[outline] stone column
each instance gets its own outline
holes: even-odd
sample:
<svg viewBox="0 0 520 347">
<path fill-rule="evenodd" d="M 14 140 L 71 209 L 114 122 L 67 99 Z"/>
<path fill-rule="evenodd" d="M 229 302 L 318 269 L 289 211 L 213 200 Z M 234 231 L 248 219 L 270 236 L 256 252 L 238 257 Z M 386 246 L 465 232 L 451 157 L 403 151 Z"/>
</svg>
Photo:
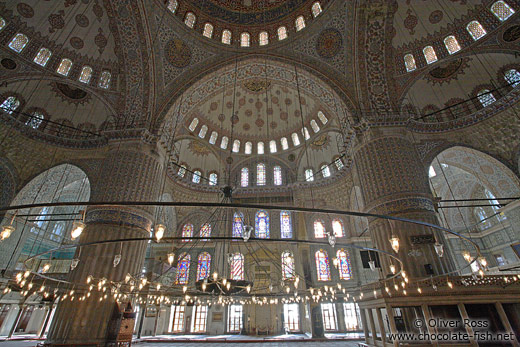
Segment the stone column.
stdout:
<svg viewBox="0 0 520 347">
<path fill-rule="evenodd" d="M 426 170 L 412 142 L 405 137 L 377 136 L 367 129 L 358 139 L 358 143 L 354 150 L 354 162 L 365 203 L 365 212 L 370 213 L 387 215 L 417 220 L 434 224 L 439 224 L 435 213 Z M 369 218 L 369 224 L 370 236 L 375 247 L 394 254 L 389 240 L 393 235 L 398 237 L 400 241 L 400 248 L 397 256 L 404 262 L 404 269 L 411 278 L 424 277 L 428 276 L 424 266 L 430 263 L 435 274 L 440 274 L 452 269 L 449 256 L 446 251 L 443 258 L 438 257 L 434 249 L 434 234 L 430 228 L 418 225 L 381 219 Z M 382 270 L 385 277 L 390 274 L 390 257 L 382 256 L 381 260 Z M 444 237 L 441 232 L 436 232 L 437 237 L 444 243 Z"/>
<path fill-rule="evenodd" d="M 163 169 L 163 161 L 155 145 L 135 141 L 119 143 L 111 147 L 100 166 L 96 177 L 89 177 L 92 189 L 90 201 L 158 201 L 160 179 Z M 107 333 L 107 327 L 113 311 L 115 302 L 110 292 L 104 293 L 93 289 L 90 297 L 83 301 L 72 301 L 66 300 L 59 303 L 47 339 L 47 344 L 104 344 Z M 69 275 L 69 280 L 77 285 L 77 293 L 86 288 L 87 277 L 91 275 L 95 278 L 105 278 L 109 281 L 124 281 L 127 272 L 135 276 L 140 275 L 147 247 L 147 240 L 118 243 L 109 243 L 82 247 L 80 256 L 78 250 L 75 256 L 80 258 L 79 264 Z M 153 221 L 153 207 L 129 206 L 92 206 L 87 209 L 85 221 L 86 227 L 80 238 L 80 244 L 93 242 L 120 239 L 148 237 Z M 113 259 L 120 251 L 122 256 L 118 266 L 113 267 Z M 100 301 L 105 293 L 108 298 Z"/>
</svg>

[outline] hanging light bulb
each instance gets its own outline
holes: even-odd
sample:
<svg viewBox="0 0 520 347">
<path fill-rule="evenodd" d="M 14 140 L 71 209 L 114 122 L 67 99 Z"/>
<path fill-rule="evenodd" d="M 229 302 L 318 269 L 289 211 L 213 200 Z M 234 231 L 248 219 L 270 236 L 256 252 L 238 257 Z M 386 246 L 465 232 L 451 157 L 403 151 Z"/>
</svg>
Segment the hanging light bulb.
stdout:
<svg viewBox="0 0 520 347">
<path fill-rule="evenodd" d="M 15 229 L 12 225 L 8 225 L 10 226 L 4 226 L 3 225 L 2 230 L 0 233 L 0 241 L 2 241 L 10 237 L 12 233 Z"/>
<path fill-rule="evenodd" d="M 216 272 L 214 272 L 212 276 L 214 281 L 216 281 L 218 278 L 218 273 Z"/>
<path fill-rule="evenodd" d="M 22 280 L 23 276 L 23 275 L 21 272 L 19 273 L 15 276 L 15 278 L 18 283 Z"/>
<path fill-rule="evenodd" d="M 118 266 L 121 260 L 121 254 L 118 254 L 114 256 L 113 262 L 113 266 L 114 268 Z"/>
<path fill-rule="evenodd" d="M 251 289 L 251 285 L 248 285 L 246 288 L 247 293 L 250 293 Z"/>
<path fill-rule="evenodd" d="M 487 262 L 486 258 L 482 256 L 483 257 L 480 257 L 478 258 L 479 262 L 482 266 L 482 267 L 487 268 L 488 263 Z"/>
<path fill-rule="evenodd" d="M 390 240 L 391 246 L 395 253 L 398 253 L 399 249 L 399 238 L 395 236 L 393 236 Z"/>
<path fill-rule="evenodd" d="M 462 254 L 465 260 L 469 262 L 471 261 L 471 255 L 468 251 L 464 251 Z"/>
<path fill-rule="evenodd" d="M 72 260 L 70 266 L 71 271 L 72 271 L 76 268 L 80 261 L 80 259 L 79 258 L 75 258 L 73 259 Z"/>
<path fill-rule="evenodd" d="M 231 282 L 227 282 L 226 287 L 227 290 L 229 291 L 230 290 Z"/>
<path fill-rule="evenodd" d="M 29 276 L 31 272 L 32 271 L 26 270 L 23 275 L 24 278 L 30 277 Z"/>
<path fill-rule="evenodd" d="M 339 265 L 339 259 L 335 257 L 333 259 L 333 265 L 337 268 Z"/>
<path fill-rule="evenodd" d="M 73 227 L 72 229 L 71 236 L 72 240 L 73 240 L 79 237 L 82 233 L 85 228 L 86 224 L 80 221 L 77 221 L 73 223 Z"/>
<path fill-rule="evenodd" d="M 128 283 L 131 279 L 131 275 L 129 274 L 128 273 L 125 277 L 125 283 Z"/>
<path fill-rule="evenodd" d="M 206 291 L 207 286 L 206 282 L 203 282 L 202 285 L 202 291 Z"/>
<path fill-rule="evenodd" d="M 50 268 L 52 266 L 48 263 L 47 263 L 43 266 L 42 271 L 42 273 L 46 273 Z"/>
<path fill-rule="evenodd" d="M 158 243 L 163 237 L 165 232 L 166 227 L 162 224 L 156 224 L 154 227 L 155 232 L 155 236 Z"/>
<path fill-rule="evenodd" d="M 161 284 L 159 282 L 156 287 L 156 289 L 158 292 L 161 288 Z"/>
<path fill-rule="evenodd" d="M 376 270 L 376 264 L 374 260 L 370 260 L 368 263 L 371 270 L 375 272 Z"/>
<path fill-rule="evenodd" d="M 390 270 L 392 274 L 395 274 L 396 272 L 396 268 L 394 264 L 392 264 L 388 267 L 390 267 Z"/>
<path fill-rule="evenodd" d="M 187 286 L 183 286 L 182 290 L 183 288 L 183 293 L 186 293 L 187 289 Z"/>
<path fill-rule="evenodd" d="M 167 260 L 170 266 L 171 265 L 172 265 L 175 259 L 175 254 L 172 252 L 167 254 Z"/>
<path fill-rule="evenodd" d="M 436 252 L 439 257 L 443 257 L 444 251 L 443 244 L 441 244 L 437 242 L 437 243 L 434 244 L 434 248 Z"/>
</svg>

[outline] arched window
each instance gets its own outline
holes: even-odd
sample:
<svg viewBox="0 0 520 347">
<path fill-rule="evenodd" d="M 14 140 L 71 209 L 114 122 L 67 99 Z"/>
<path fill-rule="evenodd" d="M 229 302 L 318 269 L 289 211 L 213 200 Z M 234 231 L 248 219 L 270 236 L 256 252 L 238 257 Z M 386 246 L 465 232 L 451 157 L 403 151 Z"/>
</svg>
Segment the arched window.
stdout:
<svg viewBox="0 0 520 347">
<path fill-rule="evenodd" d="M 202 241 L 207 241 L 209 240 L 205 238 L 209 238 L 211 235 L 211 224 L 207 223 L 203 223 L 205 224 L 201 225 L 200 232 L 200 237 L 203 238 Z"/>
<path fill-rule="evenodd" d="M 275 166 L 273 170 L 273 177 L 274 185 L 282 185 L 282 171 L 280 166 Z"/>
<path fill-rule="evenodd" d="M 288 141 L 286 137 L 282 137 L 280 141 L 281 141 L 282 150 L 287 150 L 289 148 Z"/>
<path fill-rule="evenodd" d="M 303 16 L 298 16 L 295 21 L 296 31 L 298 31 L 302 30 L 305 26 L 305 20 Z"/>
<path fill-rule="evenodd" d="M 282 270 L 282 276 L 283 280 L 287 280 L 292 279 L 295 277 L 295 264 L 294 257 L 292 253 L 288 251 L 286 251 L 281 254 Z"/>
<path fill-rule="evenodd" d="M 100 77 L 98 85 L 100 88 L 107 89 L 109 88 L 111 79 L 111 73 L 108 71 L 103 71 Z"/>
<path fill-rule="evenodd" d="M 185 165 L 181 165 L 179 168 L 178 172 L 178 176 L 183 177 L 185 176 L 186 171 L 186 167 Z"/>
<path fill-rule="evenodd" d="M 503 220 L 506 219 L 504 215 L 500 213 L 500 208 L 501 208 L 500 204 L 492 192 L 486 189 L 485 192 L 486 197 L 487 197 L 493 211 L 497 216 L 499 220 Z"/>
<path fill-rule="evenodd" d="M 13 50 L 18 53 L 19 53 L 24 49 L 27 44 L 29 40 L 27 36 L 21 33 L 17 33 L 14 37 L 10 42 L 8 46 Z"/>
<path fill-rule="evenodd" d="M 0 109 L 4 112 L 8 114 L 12 114 L 20 105 L 20 102 L 16 97 L 12 96 L 8 96 L 3 102 L 0 106 Z"/>
<path fill-rule="evenodd" d="M 257 145 L 257 153 L 260 154 L 264 154 L 264 143 L 262 142 L 258 142 Z"/>
<path fill-rule="evenodd" d="M 259 42 L 260 46 L 267 45 L 269 42 L 269 36 L 267 32 L 265 31 L 261 31 L 259 35 Z"/>
<path fill-rule="evenodd" d="M 208 130 L 208 127 L 206 125 L 202 125 L 199 132 L 198 136 L 201 138 L 204 138 Z"/>
<path fill-rule="evenodd" d="M 196 184 L 200 183 L 201 177 L 201 172 L 198 170 L 197 170 L 193 172 L 192 181 L 194 183 L 198 183 Z"/>
<path fill-rule="evenodd" d="M 324 178 L 330 177 L 331 175 L 330 169 L 329 169 L 328 165 L 325 165 L 325 164 L 321 166 L 321 171 Z"/>
<path fill-rule="evenodd" d="M 205 23 L 203 33 L 204 36 L 208 38 L 212 38 L 213 30 L 213 25 L 210 23 Z"/>
<path fill-rule="evenodd" d="M 193 237 L 193 231 L 194 229 L 192 224 L 186 224 L 183 226 L 182 233 L 182 237 L 185 238 L 189 238 Z M 191 242 L 191 239 L 183 239 L 183 242 Z"/>
<path fill-rule="evenodd" d="M 474 211 L 479 223 L 479 225 L 478 225 L 481 230 L 487 229 L 490 225 L 490 223 L 487 215 L 485 211 L 482 207 L 476 207 Z"/>
<path fill-rule="evenodd" d="M 60 64 L 56 72 L 64 76 L 68 76 L 69 73 L 72 66 L 72 61 L 69 59 L 66 58 L 62 59 Z"/>
<path fill-rule="evenodd" d="M 312 129 L 315 133 L 319 132 L 320 128 L 315 120 L 314 119 L 310 121 L 310 124 Z"/>
<path fill-rule="evenodd" d="M 34 129 L 36 129 L 40 126 L 44 119 L 44 115 L 40 112 L 33 112 L 32 115 L 32 117 L 27 120 L 25 124 L 25 125 L 29 126 Z"/>
<path fill-rule="evenodd" d="M 277 29 L 278 37 L 279 40 L 283 40 L 287 38 L 287 30 L 285 26 L 282 26 Z"/>
<path fill-rule="evenodd" d="M 336 237 L 342 237 L 345 235 L 344 232 L 344 227 L 342 221 L 339 219 L 334 219 L 332 222 L 332 228 L 333 232 Z"/>
<path fill-rule="evenodd" d="M 211 256 L 208 252 L 204 252 L 199 255 L 198 259 L 197 274 L 197 281 L 199 281 L 204 280 L 204 279 L 209 277 L 211 264 Z"/>
<path fill-rule="evenodd" d="M 247 187 L 249 184 L 249 171 L 247 167 L 245 167 L 241 169 L 241 187 Z"/>
<path fill-rule="evenodd" d="M 444 39 L 444 43 L 449 53 L 449 54 L 453 54 L 459 51 L 461 48 L 455 36 L 451 35 Z"/>
<path fill-rule="evenodd" d="M 233 220 L 232 235 L 234 237 L 242 237 L 243 225 L 243 214 L 238 212 L 235 212 L 233 216 Z"/>
<path fill-rule="evenodd" d="M 322 111 L 318 111 L 318 118 L 323 125 L 325 125 L 328 121 L 327 117 L 326 117 Z"/>
<path fill-rule="evenodd" d="M 331 280 L 330 271 L 329 261 L 327 253 L 324 250 L 320 249 L 315 254 L 316 265 L 317 273 L 317 277 L 318 281 L 329 281 Z"/>
<path fill-rule="evenodd" d="M 411 54 L 406 54 L 404 57 L 405 66 L 408 73 L 409 72 L 416 70 L 416 63 L 413 55 Z"/>
<path fill-rule="evenodd" d="M 280 222 L 281 238 L 292 238 L 292 228 L 291 215 L 289 211 L 281 211 L 280 214 Z"/>
<path fill-rule="evenodd" d="M 294 145 L 295 146 L 296 146 L 300 145 L 300 141 L 298 136 L 297 133 L 293 133 L 291 136 L 292 141 Z"/>
<path fill-rule="evenodd" d="M 337 260 L 338 260 L 338 264 L 339 276 L 341 280 L 350 280 L 352 276 L 351 271 L 350 262 L 348 252 L 343 249 L 339 249 L 336 254 Z"/>
<path fill-rule="evenodd" d="M 344 165 L 341 159 L 340 158 L 336 158 L 334 161 L 335 164 L 337 168 L 337 170 L 341 170 L 344 166 Z"/>
<path fill-rule="evenodd" d="M 199 122 L 198 118 L 193 118 L 193 119 L 190 124 L 188 128 L 189 130 L 193 132 L 196 128 Z"/>
<path fill-rule="evenodd" d="M 314 234 L 315 238 L 325 238 L 325 225 L 323 221 L 321 220 L 315 220 L 314 223 Z"/>
<path fill-rule="evenodd" d="M 170 10 L 173 13 L 175 13 L 178 6 L 178 4 L 177 0 L 169 0 L 167 7 L 169 11 Z"/>
<path fill-rule="evenodd" d="M 214 186 L 216 186 L 218 183 L 218 177 L 217 173 L 210 173 L 209 178 L 209 185 Z"/>
<path fill-rule="evenodd" d="M 438 60 L 434 49 L 432 46 L 427 46 L 423 49 L 423 53 L 426 60 L 427 64 L 431 64 L 437 61 Z"/>
<path fill-rule="evenodd" d="M 245 32 L 241 34 L 241 46 L 244 47 L 249 47 L 250 45 L 250 34 L 246 32 Z"/>
<path fill-rule="evenodd" d="M 87 84 L 90 82 L 93 70 L 90 66 L 84 66 L 81 71 L 79 78 L 79 81 L 83 83 Z"/>
<path fill-rule="evenodd" d="M 178 258 L 177 273 L 176 280 L 176 284 L 187 284 L 189 280 L 189 272 L 190 262 L 191 258 L 189 254 L 185 253 L 181 253 Z"/>
<path fill-rule="evenodd" d="M 228 145 L 228 142 L 229 140 L 227 136 L 223 136 L 221 142 L 221 146 L 220 144 L 221 149 L 226 149 Z"/>
<path fill-rule="evenodd" d="M 189 27 L 192 28 L 194 27 L 196 21 L 196 17 L 192 12 L 188 12 L 185 17 L 184 23 Z"/>
<path fill-rule="evenodd" d="M 209 143 L 211 144 L 215 144 L 218 137 L 218 133 L 215 131 L 213 131 L 210 136 Z"/>
<path fill-rule="evenodd" d="M 225 44 L 231 44 L 231 42 L 232 34 L 230 30 L 226 29 L 224 31 L 223 29 L 222 35 L 221 42 Z"/>
<path fill-rule="evenodd" d="M 230 276 L 232 280 L 244 280 L 244 256 L 240 253 L 234 253 L 231 258 L 230 271 Z"/>
<path fill-rule="evenodd" d="M 322 8 L 320 3 L 319 2 L 315 2 L 312 6 L 312 13 L 315 18 L 322 12 Z"/>
<path fill-rule="evenodd" d="M 256 214 L 255 219 L 255 237 L 260 238 L 269 238 L 269 216 L 267 212 L 263 210 L 259 210 Z"/>
<path fill-rule="evenodd" d="M 505 21 L 510 17 L 516 12 L 504 1 L 496 1 L 491 7 L 491 12 L 501 21 Z"/>
<path fill-rule="evenodd" d="M 313 170 L 311 169 L 306 169 L 305 172 L 305 180 L 308 182 L 314 181 L 314 177 Z"/>
<path fill-rule="evenodd" d="M 0 31 L 4 29 L 3 28 L 6 26 L 6 22 L 3 17 L 0 17 Z"/>
<path fill-rule="evenodd" d="M 305 140 L 309 140 L 310 138 L 310 134 L 307 128 L 308 127 L 303 127 L 302 130 L 302 135 L 304 136 Z"/>
<path fill-rule="evenodd" d="M 269 144 L 270 152 L 271 153 L 275 153 L 277 152 L 277 148 L 276 141 L 274 140 L 270 140 Z"/>
<path fill-rule="evenodd" d="M 514 88 L 518 86 L 520 83 L 520 72 L 519 72 L 515 69 L 511 69 L 507 71 L 504 76 L 505 80 Z"/>
<path fill-rule="evenodd" d="M 466 27 L 467 30 L 472 37 L 475 41 L 481 38 L 487 34 L 486 30 L 483 27 L 478 21 L 471 21 Z"/>
<path fill-rule="evenodd" d="M 266 184 L 266 169 L 265 164 L 261 163 L 260 163 L 258 164 L 257 164 L 256 183 L 258 186 L 262 186 Z"/>
<path fill-rule="evenodd" d="M 34 59 L 34 62 L 39 65 L 42 66 L 46 66 L 46 65 L 52 54 L 52 53 L 49 49 L 45 48 L 41 48 L 38 53 Z"/>
<path fill-rule="evenodd" d="M 234 140 L 232 150 L 234 153 L 238 153 L 240 150 L 240 142 L 237 138 L 237 140 Z"/>
<path fill-rule="evenodd" d="M 484 89 L 479 92 L 478 91 L 477 97 L 479 101 L 483 107 L 486 107 L 490 105 L 496 101 L 496 99 L 492 93 L 487 89 Z"/>
<path fill-rule="evenodd" d="M 252 153 L 252 143 L 248 141 L 248 143 L 247 141 L 245 145 L 245 149 L 244 153 L 248 155 Z"/>
</svg>

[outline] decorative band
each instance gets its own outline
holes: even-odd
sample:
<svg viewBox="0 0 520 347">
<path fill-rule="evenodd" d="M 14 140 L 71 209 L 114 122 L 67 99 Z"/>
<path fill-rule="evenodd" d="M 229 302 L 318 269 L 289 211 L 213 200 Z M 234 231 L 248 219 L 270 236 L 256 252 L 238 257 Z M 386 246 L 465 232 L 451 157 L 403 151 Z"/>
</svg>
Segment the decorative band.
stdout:
<svg viewBox="0 0 520 347">
<path fill-rule="evenodd" d="M 105 208 L 97 208 L 88 210 L 85 218 L 85 223 L 94 223 L 113 224 L 129 226 L 141 228 L 146 230 L 150 230 L 152 225 L 152 221 L 150 219 L 132 212 L 114 207 L 109 207 Z"/>
</svg>

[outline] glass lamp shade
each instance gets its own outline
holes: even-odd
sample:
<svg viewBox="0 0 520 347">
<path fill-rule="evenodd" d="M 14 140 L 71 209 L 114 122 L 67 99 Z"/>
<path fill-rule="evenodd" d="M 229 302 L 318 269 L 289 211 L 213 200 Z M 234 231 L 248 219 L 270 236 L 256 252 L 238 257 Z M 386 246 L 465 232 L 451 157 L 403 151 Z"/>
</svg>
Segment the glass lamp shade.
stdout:
<svg viewBox="0 0 520 347">
<path fill-rule="evenodd" d="M 374 260 L 370 260 L 368 263 L 370 268 L 372 271 L 376 271 L 376 265 Z"/>
<path fill-rule="evenodd" d="M 10 237 L 12 233 L 15 229 L 13 226 L 9 225 L 10 226 L 4 226 L 3 225 L 2 230 L 0 233 L 0 240 L 4 240 Z"/>
<path fill-rule="evenodd" d="M 121 260 L 121 254 L 118 254 L 114 256 L 113 265 L 115 267 L 117 267 L 119 264 Z"/>
<path fill-rule="evenodd" d="M 391 264 L 390 266 L 390 270 L 392 274 L 395 274 L 396 272 L 396 268 L 394 264 Z"/>
<path fill-rule="evenodd" d="M 78 258 L 74 258 L 71 262 L 71 263 L 70 267 L 71 271 L 75 269 L 79 263 L 80 259 Z"/>
<path fill-rule="evenodd" d="M 155 232 L 155 236 L 157 241 L 159 241 L 163 238 L 165 231 L 166 227 L 162 224 L 156 224 L 154 228 Z"/>
<path fill-rule="evenodd" d="M 436 243 L 435 242 L 434 247 L 436 252 L 439 257 L 442 257 L 444 252 L 443 245 L 444 244 Z"/>
<path fill-rule="evenodd" d="M 49 270 L 51 266 L 48 262 L 47 264 L 45 264 L 42 268 L 42 273 L 46 273 L 48 270 L 49 272 Z"/>
<path fill-rule="evenodd" d="M 334 234 L 330 233 L 328 235 L 328 241 L 330 245 L 330 246 L 334 248 L 334 247 L 336 243 L 336 236 Z"/>
<path fill-rule="evenodd" d="M 77 221 L 73 223 L 73 229 L 72 227 L 71 237 L 73 240 L 79 237 L 82 233 L 85 228 L 86 224 L 80 221 Z"/>
<path fill-rule="evenodd" d="M 167 260 L 170 266 L 171 265 L 172 265 L 175 259 L 175 254 L 173 253 L 168 253 L 167 256 Z"/>
<path fill-rule="evenodd" d="M 391 246 L 395 253 L 398 253 L 399 251 L 399 238 L 395 236 L 393 236 L 390 240 Z"/>
<path fill-rule="evenodd" d="M 470 262 L 472 258 L 471 259 L 471 255 L 468 251 L 464 251 L 462 255 L 463 255 L 464 259 L 469 262 Z"/>
</svg>

